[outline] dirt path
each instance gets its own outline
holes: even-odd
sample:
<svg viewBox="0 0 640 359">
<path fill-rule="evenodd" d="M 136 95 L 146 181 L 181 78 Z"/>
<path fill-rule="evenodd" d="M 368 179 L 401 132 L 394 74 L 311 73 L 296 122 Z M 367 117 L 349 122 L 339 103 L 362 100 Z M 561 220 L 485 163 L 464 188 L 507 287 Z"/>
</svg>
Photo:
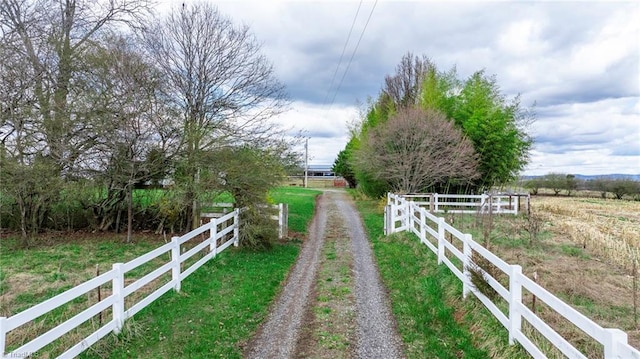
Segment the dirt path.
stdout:
<svg viewBox="0 0 640 359">
<path fill-rule="evenodd" d="M 343 191 L 327 190 L 319 199 L 316 214 L 309 229 L 309 236 L 281 294 L 272 308 L 269 316 L 247 347 L 245 358 L 403 358 L 402 347 L 388 303 L 361 220 L 350 198 Z"/>
</svg>

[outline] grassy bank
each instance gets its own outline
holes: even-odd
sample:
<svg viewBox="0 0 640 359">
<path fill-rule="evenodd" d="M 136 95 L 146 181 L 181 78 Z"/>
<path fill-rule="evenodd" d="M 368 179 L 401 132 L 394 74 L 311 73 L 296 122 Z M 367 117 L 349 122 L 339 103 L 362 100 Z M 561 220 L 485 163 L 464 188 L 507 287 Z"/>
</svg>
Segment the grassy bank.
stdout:
<svg viewBox="0 0 640 359">
<path fill-rule="evenodd" d="M 372 244 L 382 278 L 388 289 L 393 311 L 398 323 L 398 328 L 403 340 L 408 358 L 519 358 L 528 356 L 520 347 L 508 345 L 507 333 L 493 316 L 474 297 L 463 301 L 461 283 L 444 265 L 438 266 L 436 257 L 411 234 L 402 233 L 387 237 L 383 237 L 383 213 L 380 201 L 360 200 L 357 204 Z"/>
</svg>

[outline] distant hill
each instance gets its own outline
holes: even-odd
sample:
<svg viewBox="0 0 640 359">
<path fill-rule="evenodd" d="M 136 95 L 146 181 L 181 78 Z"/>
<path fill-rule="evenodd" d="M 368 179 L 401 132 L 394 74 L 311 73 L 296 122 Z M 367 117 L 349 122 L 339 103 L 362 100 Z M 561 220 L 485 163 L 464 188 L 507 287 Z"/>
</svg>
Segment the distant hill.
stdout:
<svg viewBox="0 0 640 359">
<path fill-rule="evenodd" d="M 640 181 L 640 174 L 616 174 L 594 175 L 587 175 L 575 174 L 575 178 L 582 180 L 593 180 L 598 178 L 613 179 L 621 179 L 628 178 L 632 179 L 636 181 Z M 543 177 L 545 175 L 540 175 L 536 176 L 521 176 L 521 178 L 525 180 Z"/>
</svg>

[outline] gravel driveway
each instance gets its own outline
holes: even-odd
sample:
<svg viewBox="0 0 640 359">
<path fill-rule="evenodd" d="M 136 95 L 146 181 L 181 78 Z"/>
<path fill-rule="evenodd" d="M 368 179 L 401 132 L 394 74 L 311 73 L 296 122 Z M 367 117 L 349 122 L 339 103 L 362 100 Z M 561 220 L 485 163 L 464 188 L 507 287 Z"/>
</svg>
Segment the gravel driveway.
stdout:
<svg viewBox="0 0 640 359">
<path fill-rule="evenodd" d="M 294 358 L 300 346 L 306 347 L 308 356 L 321 358 L 328 356 L 320 351 L 309 355 L 308 350 L 319 346 L 306 343 L 308 335 L 301 336 L 303 329 L 313 325 L 306 322 L 313 313 L 312 309 L 317 300 L 314 296 L 321 259 L 321 254 L 327 233 L 326 229 L 342 228 L 346 240 L 350 240 L 352 256 L 351 273 L 353 279 L 352 290 L 355 295 L 355 343 L 349 343 L 338 357 L 353 358 L 403 358 L 401 341 L 395 328 L 395 321 L 390 310 L 385 290 L 380 279 L 370 246 L 359 215 L 352 201 L 343 190 L 326 190 L 318 201 L 315 216 L 309 228 L 309 235 L 280 295 L 272 307 L 269 316 L 245 349 L 245 358 Z M 333 350 L 331 355 L 336 356 Z"/>
</svg>

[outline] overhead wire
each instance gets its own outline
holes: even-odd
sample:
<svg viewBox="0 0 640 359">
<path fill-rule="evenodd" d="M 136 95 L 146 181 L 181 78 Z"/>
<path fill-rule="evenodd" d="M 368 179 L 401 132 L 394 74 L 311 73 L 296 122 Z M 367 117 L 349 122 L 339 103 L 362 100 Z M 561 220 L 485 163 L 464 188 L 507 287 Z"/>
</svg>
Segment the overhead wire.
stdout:
<svg viewBox="0 0 640 359">
<path fill-rule="evenodd" d="M 335 80 L 337 74 L 341 64 L 348 44 L 351 37 L 352 32 L 359 14 L 363 0 L 360 0 L 356 13 L 353 19 L 352 24 L 350 29 L 346 40 L 343 46 L 342 52 L 340 56 L 339 61 L 336 67 L 334 72 L 328 90 L 322 103 L 326 105 L 330 94 L 334 84 Z"/>
<path fill-rule="evenodd" d="M 366 30 L 371 19 L 373 13 L 376 7 L 378 0 L 376 0 L 370 12 L 359 38 L 353 51 L 350 58 L 346 68 L 336 89 L 329 105 L 329 109 L 331 108 L 340 89 L 346 76 L 360 44 Z"/>
</svg>

